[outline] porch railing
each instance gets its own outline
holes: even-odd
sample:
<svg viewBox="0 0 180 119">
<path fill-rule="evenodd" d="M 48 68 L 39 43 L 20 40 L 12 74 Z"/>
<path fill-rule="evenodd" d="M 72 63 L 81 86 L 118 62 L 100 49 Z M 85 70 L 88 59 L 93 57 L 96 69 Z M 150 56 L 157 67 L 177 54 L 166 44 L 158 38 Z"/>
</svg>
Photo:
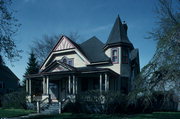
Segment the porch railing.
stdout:
<svg viewBox="0 0 180 119">
<path fill-rule="evenodd" d="M 50 104 L 49 97 L 47 97 L 41 101 L 37 101 L 37 113 L 40 113 L 42 109 L 43 110 L 44 110 L 49 107 Z M 61 113 L 61 112 L 70 101 L 71 103 L 71 99 L 68 97 L 67 96 L 64 100 L 59 102 L 59 113 Z"/>
<path fill-rule="evenodd" d="M 37 113 L 40 113 L 40 111 L 48 107 L 49 105 L 49 97 L 47 97 L 41 101 L 37 101 Z"/>
<path fill-rule="evenodd" d="M 61 109 L 63 110 L 66 105 L 71 101 L 69 97 L 65 98 L 61 103 Z"/>
</svg>

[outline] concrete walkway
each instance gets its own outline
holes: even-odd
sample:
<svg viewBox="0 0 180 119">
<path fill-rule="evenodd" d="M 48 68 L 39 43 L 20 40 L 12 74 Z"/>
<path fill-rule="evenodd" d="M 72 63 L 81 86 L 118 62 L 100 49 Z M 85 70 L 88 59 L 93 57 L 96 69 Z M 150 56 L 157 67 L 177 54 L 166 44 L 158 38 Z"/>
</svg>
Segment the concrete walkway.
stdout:
<svg viewBox="0 0 180 119">
<path fill-rule="evenodd" d="M 47 114 L 42 114 L 34 113 L 32 114 L 26 115 L 17 117 L 7 118 L 2 118 L 5 119 L 26 119 L 27 118 L 36 116 L 41 115 L 45 115 Z"/>
</svg>

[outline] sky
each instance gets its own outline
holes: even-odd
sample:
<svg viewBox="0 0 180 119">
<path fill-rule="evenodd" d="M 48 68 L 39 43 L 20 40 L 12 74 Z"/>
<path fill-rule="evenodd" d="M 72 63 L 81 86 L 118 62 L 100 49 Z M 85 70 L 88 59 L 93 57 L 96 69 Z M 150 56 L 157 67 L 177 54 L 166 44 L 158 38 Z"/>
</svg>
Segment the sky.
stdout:
<svg viewBox="0 0 180 119">
<path fill-rule="evenodd" d="M 12 8 L 17 11 L 14 15 L 18 20 L 21 25 L 14 38 L 17 44 L 17 48 L 23 50 L 21 54 L 22 58 L 18 61 L 11 63 L 7 60 L 6 63 L 11 70 L 22 80 L 24 74 L 26 69 L 31 45 L 33 45 L 32 41 L 36 40 L 41 39 L 43 35 L 47 35 L 52 36 L 52 35 L 61 34 L 67 35 L 71 32 L 77 32 L 80 36 L 80 42 L 82 42 L 94 36 L 95 36 L 105 43 L 107 41 L 108 37 L 116 18 L 119 15 L 122 21 L 126 21 L 128 28 L 128 36 L 134 47 L 139 49 L 140 59 L 140 64 L 141 68 L 147 64 L 152 57 L 155 51 L 156 47 L 156 42 L 151 39 L 146 39 L 151 31 L 155 28 L 157 19 L 156 18 L 155 7 L 157 0 L 15 0 L 12 5 Z"/>
</svg>

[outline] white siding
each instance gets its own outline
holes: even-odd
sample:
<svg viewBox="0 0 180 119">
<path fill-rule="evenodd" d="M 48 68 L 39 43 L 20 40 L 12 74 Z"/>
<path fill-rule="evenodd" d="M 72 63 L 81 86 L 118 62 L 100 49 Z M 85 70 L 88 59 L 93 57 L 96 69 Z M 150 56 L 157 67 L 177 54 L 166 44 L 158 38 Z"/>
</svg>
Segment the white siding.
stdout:
<svg viewBox="0 0 180 119">
<path fill-rule="evenodd" d="M 97 66 L 100 68 L 108 68 L 114 71 L 119 74 L 120 74 L 121 70 L 120 72 L 121 60 L 121 47 L 117 47 L 119 50 L 119 63 L 111 65 L 112 66 Z M 105 52 L 106 55 L 111 58 L 111 49 L 113 48 L 108 48 Z"/>
<path fill-rule="evenodd" d="M 74 66 L 75 67 L 85 67 L 86 65 L 86 64 L 83 60 L 83 58 L 82 60 L 78 54 L 70 54 L 68 55 L 64 55 L 55 57 L 54 61 L 55 60 L 59 60 L 63 58 L 65 56 L 68 58 L 73 58 Z"/>
</svg>

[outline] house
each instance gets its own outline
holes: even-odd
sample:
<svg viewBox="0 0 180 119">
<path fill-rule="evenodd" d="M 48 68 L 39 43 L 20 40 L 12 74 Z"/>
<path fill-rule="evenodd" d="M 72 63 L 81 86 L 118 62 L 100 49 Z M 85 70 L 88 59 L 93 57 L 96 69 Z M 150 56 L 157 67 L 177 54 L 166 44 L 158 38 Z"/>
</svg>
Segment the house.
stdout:
<svg viewBox="0 0 180 119">
<path fill-rule="evenodd" d="M 81 92 L 90 90 L 109 91 L 116 91 L 121 92 L 127 94 L 133 87 L 133 81 L 139 72 L 140 71 L 139 60 L 139 54 L 138 49 L 135 49 L 133 45 L 128 38 L 127 33 L 128 27 L 126 23 L 122 23 L 119 16 L 118 16 L 114 24 L 107 41 L 105 44 L 95 36 L 91 38 L 80 44 L 76 43 L 66 36 L 62 36 L 52 50 L 40 68 L 40 72 L 37 74 L 33 74 L 25 76 L 27 78 L 26 83 L 26 90 L 28 94 L 27 99 L 31 102 L 34 98 L 42 100 L 48 99 L 52 101 L 52 102 L 56 102 L 64 100 L 68 97 L 74 98 L 76 94 Z M 38 84 L 39 88 L 33 89 L 33 83 L 36 82 L 36 86 Z"/>
<path fill-rule="evenodd" d="M 1 104 L 1 99 L 4 94 L 12 92 L 12 91 L 16 91 L 18 89 L 19 85 L 19 80 L 15 74 L 6 66 L 2 63 L 1 62 L 1 55 L 0 57 L 0 106 Z"/>
</svg>

